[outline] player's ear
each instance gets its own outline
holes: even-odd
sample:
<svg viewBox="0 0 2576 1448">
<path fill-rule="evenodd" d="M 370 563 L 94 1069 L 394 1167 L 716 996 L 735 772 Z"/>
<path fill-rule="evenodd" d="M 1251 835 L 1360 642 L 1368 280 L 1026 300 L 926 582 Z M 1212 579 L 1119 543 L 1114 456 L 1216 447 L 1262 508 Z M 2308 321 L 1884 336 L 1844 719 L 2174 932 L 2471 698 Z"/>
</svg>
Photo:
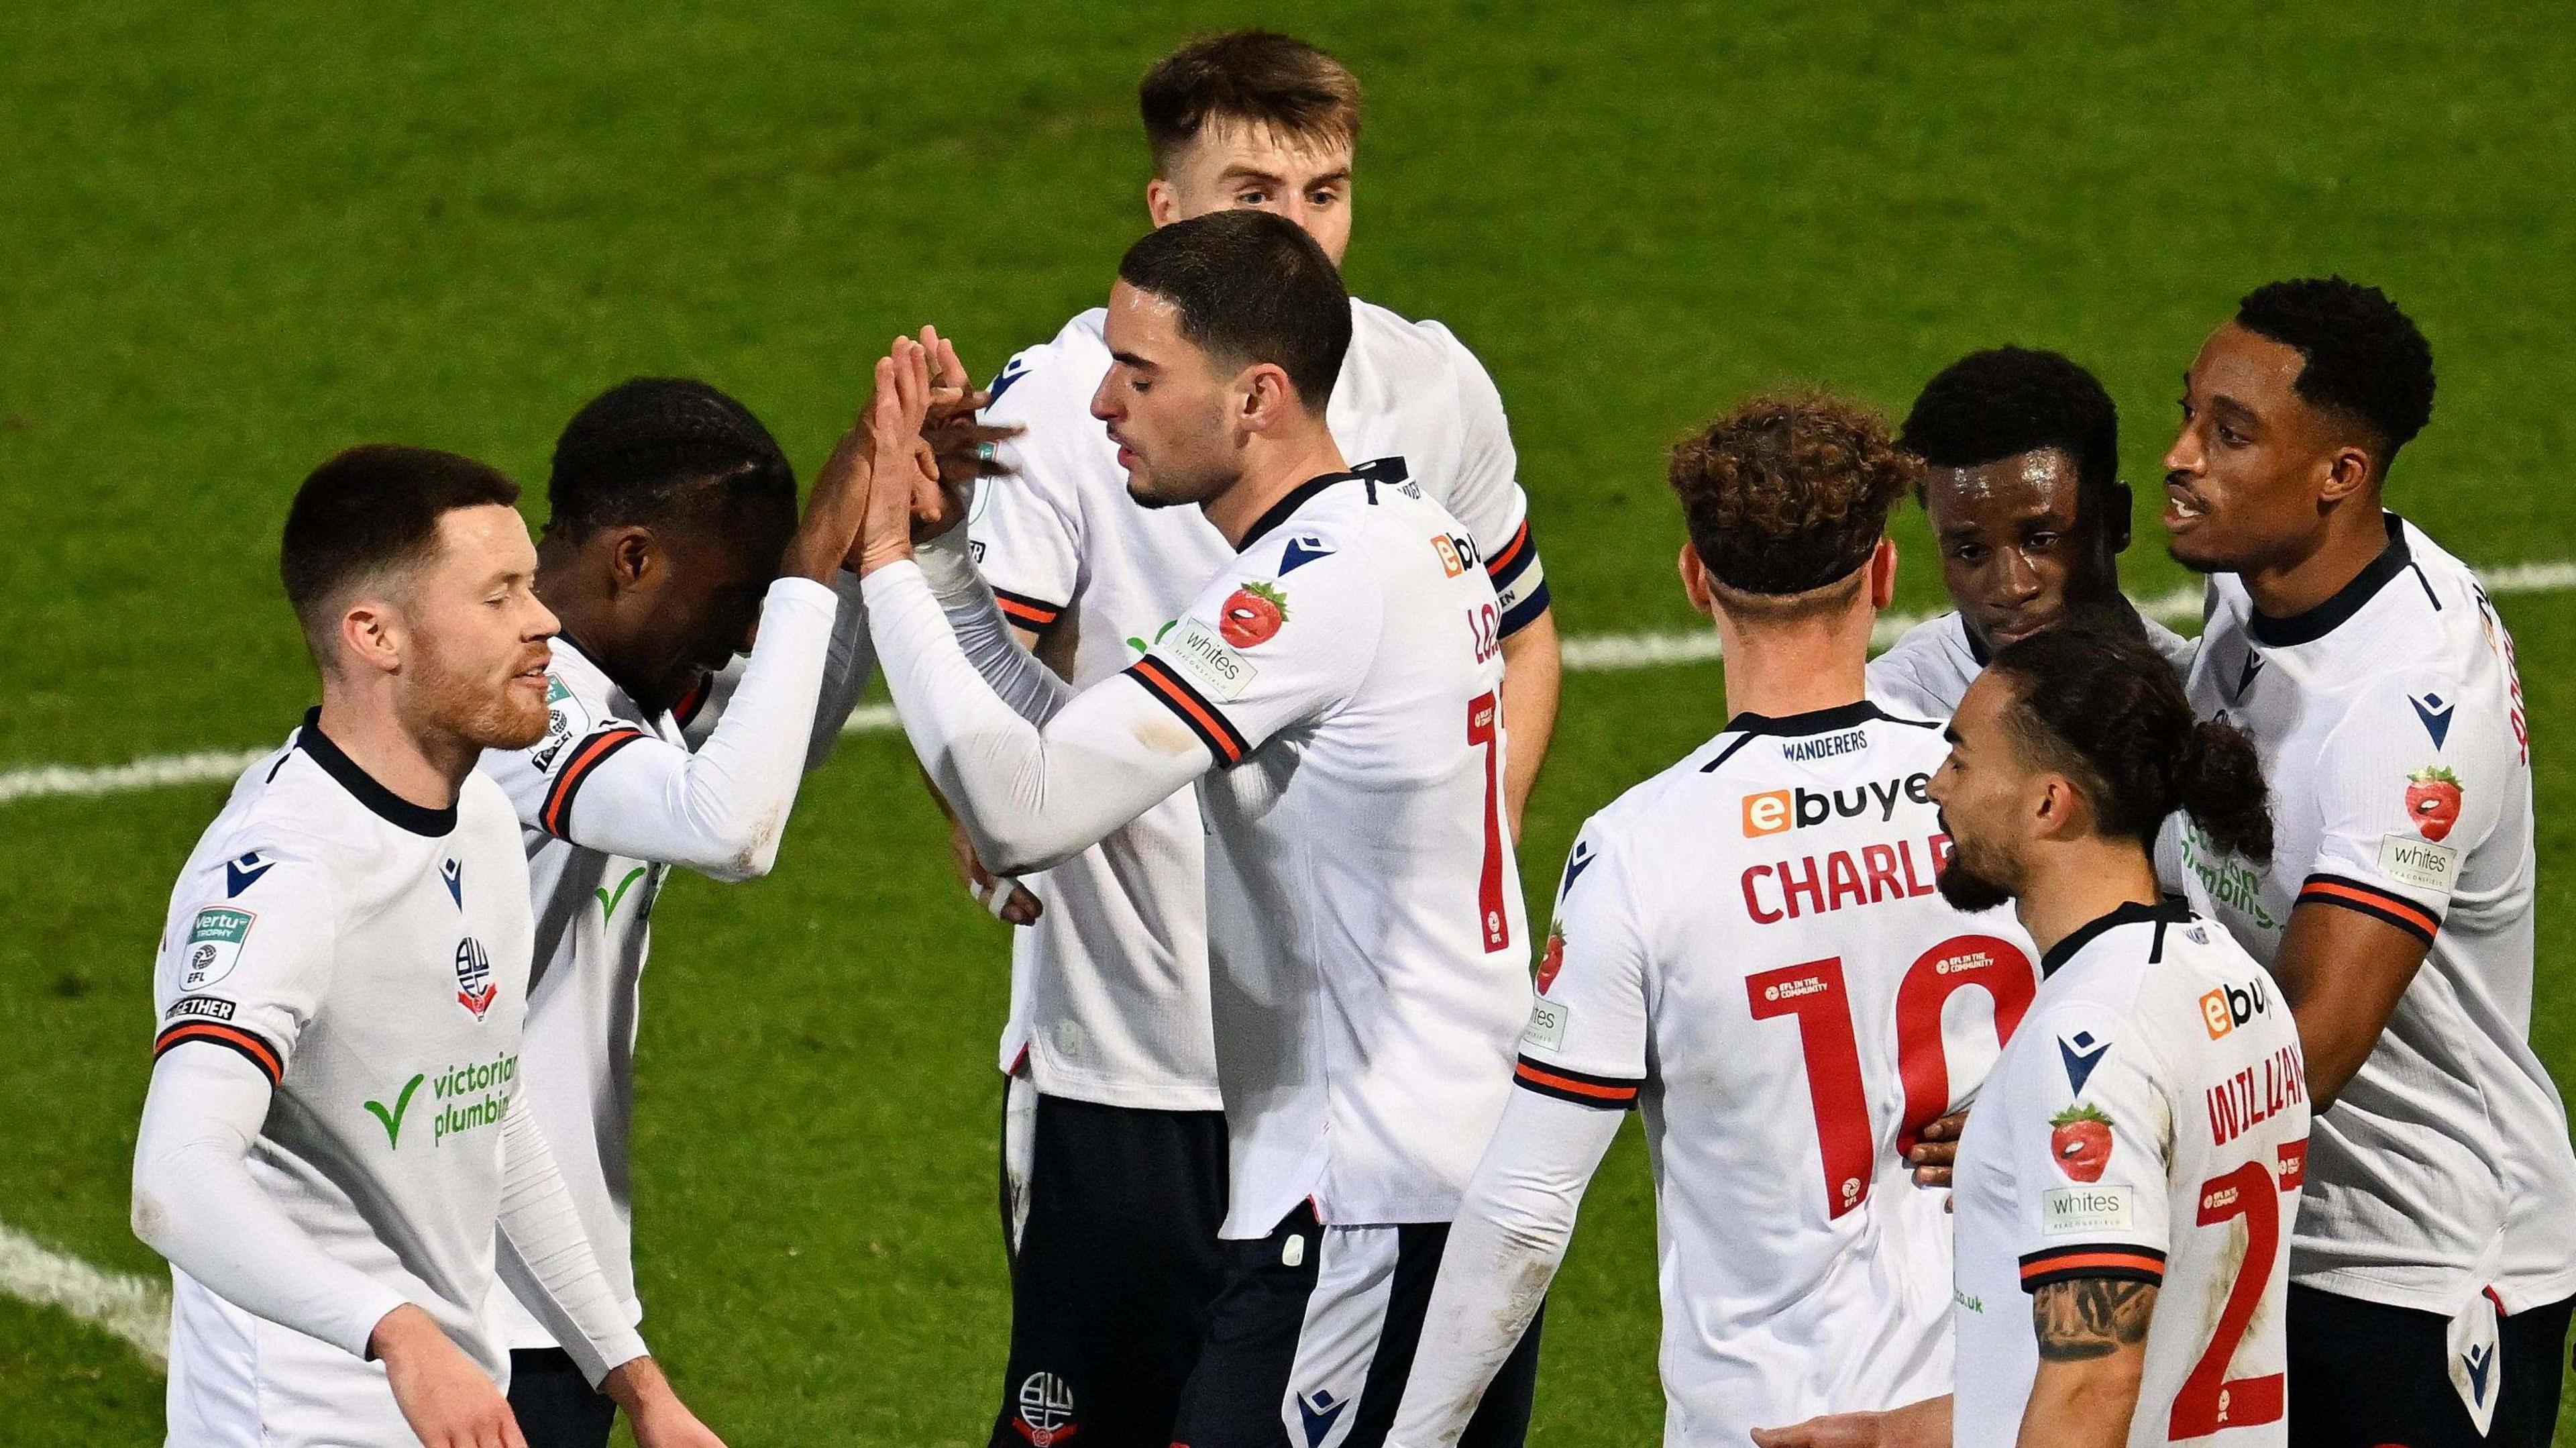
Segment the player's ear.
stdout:
<svg viewBox="0 0 2576 1448">
<path fill-rule="evenodd" d="M 1715 618 L 1715 602 L 1706 568 L 1693 543 L 1686 538 L 1680 546 L 1677 562 L 1677 569 L 1686 597 L 1696 612 L 1705 617 Z"/>
<path fill-rule="evenodd" d="M 630 525 L 610 530 L 603 543 L 609 571 L 611 594 L 635 590 L 653 583 L 667 566 L 660 544 L 649 528 Z"/>
<path fill-rule="evenodd" d="M 2320 500 L 2325 503 L 2337 503 L 2358 493 L 2368 484 L 2373 469 L 2369 454 L 2361 447 L 2346 445 L 2335 450 L 2327 460 Z"/>
<path fill-rule="evenodd" d="M 2106 544 L 2108 554 L 2115 557 L 2124 552 L 2131 542 L 2134 505 L 2132 490 L 2125 482 L 2116 482 L 2106 489 L 2103 505 L 2106 511 L 2100 524 Z"/>
<path fill-rule="evenodd" d="M 1158 229 L 1182 219 L 1177 189 L 1166 179 L 1158 175 L 1148 181 L 1145 193 L 1150 221 Z"/>
<path fill-rule="evenodd" d="M 354 673 L 372 671 L 390 674 L 399 671 L 405 639 L 395 609 L 383 598 L 370 596 L 353 603 L 341 616 L 339 634 L 340 664 Z"/>
<path fill-rule="evenodd" d="M 1893 537 L 1882 537 L 1868 564 L 1868 589 L 1872 611 L 1884 611 L 1892 605 L 1898 561 L 1898 547 Z"/>
<path fill-rule="evenodd" d="M 1293 415 L 1303 413 L 1305 405 L 1285 371 L 1277 363 L 1254 363 L 1240 375 L 1237 385 L 1245 391 L 1240 420 L 1246 430 L 1258 433 L 1276 430 L 1288 422 Z"/>
</svg>

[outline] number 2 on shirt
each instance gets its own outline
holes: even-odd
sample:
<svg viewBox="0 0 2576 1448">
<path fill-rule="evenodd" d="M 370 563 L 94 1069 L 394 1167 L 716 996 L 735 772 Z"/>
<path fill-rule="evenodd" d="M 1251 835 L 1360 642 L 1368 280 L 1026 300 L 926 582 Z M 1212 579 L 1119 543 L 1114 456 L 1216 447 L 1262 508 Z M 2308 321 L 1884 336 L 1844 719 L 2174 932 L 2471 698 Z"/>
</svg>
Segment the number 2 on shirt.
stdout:
<svg viewBox="0 0 2576 1448">
<path fill-rule="evenodd" d="M 1821 1149 L 1829 1220 L 1848 1213 L 1867 1199 L 1875 1165 L 1875 1136 L 1841 959 L 1835 956 L 1751 975 L 1745 979 L 1752 1018 L 1796 1017 Z M 1924 951 L 1908 969 L 1895 998 L 1899 1072 L 1906 1096 L 1899 1149 L 1912 1145 L 1924 1125 L 1948 1109 L 1949 1071 L 1940 1017 L 1948 996 L 1964 986 L 1978 984 L 1990 993 L 1999 1040 L 2009 1039 L 2036 990 L 2027 956 L 2009 942 L 1991 936 L 1959 936 Z"/>
<path fill-rule="evenodd" d="M 2242 1267 L 2225 1300 L 2210 1341 L 2176 1395 L 2169 1416 L 2168 1441 L 2196 1439 L 2230 1428 L 2273 1422 L 2283 1417 L 2285 1409 L 2285 1374 L 2230 1380 L 2224 1374 L 2262 1299 L 2277 1256 L 2280 1232 L 2280 1211 L 2274 1174 L 2259 1162 L 2248 1162 L 2202 1184 L 2196 1221 L 2203 1228 L 2242 1217 L 2248 1233 Z"/>
</svg>

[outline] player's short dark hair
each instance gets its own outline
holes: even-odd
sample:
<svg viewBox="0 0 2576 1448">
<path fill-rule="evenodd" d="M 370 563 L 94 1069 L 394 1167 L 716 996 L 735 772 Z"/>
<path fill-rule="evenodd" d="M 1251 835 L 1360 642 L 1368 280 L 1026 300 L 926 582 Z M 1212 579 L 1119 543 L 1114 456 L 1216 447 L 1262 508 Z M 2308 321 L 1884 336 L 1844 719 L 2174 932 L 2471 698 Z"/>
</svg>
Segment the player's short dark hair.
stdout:
<svg viewBox="0 0 2576 1448">
<path fill-rule="evenodd" d="M 1806 593 L 1838 582 L 1862 567 L 1884 535 L 1888 513 L 1920 474 L 1920 461 L 1893 443 L 1881 418 L 1868 409 L 1823 393 L 1764 396 L 1739 407 L 1673 446 L 1667 477 L 1681 504 L 1692 545 L 1715 580 L 1738 593 L 1777 597 Z"/>
<path fill-rule="evenodd" d="M 1359 136 L 1361 91 L 1356 76 L 1320 48 L 1281 34 L 1253 28 L 1192 41 L 1159 62 L 1139 82 L 1139 104 L 1156 174 L 1165 174 L 1170 158 L 1212 122 L 1248 124 L 1291 141 L 1314 146 L 1354 146 Z"/>
<path fill-rule="evenodd" d="M 1987 666 L 2014 684 L 2015 699 L 2005 716 L 2027 756 L 2072 778 L 2094 809 L 2097 834 L 2151 844 L 2164 820 L 2179 809 L 2219 848 L 2258 863 L 2269 861 L 2274 838 L 2267 791 L 2251 739 L 2228 723 L 2198 719 L 2171 667 L 2142 637 L 2090 623 L 2071 623 L 2009 644 Z"/>
<path fill-rule="evenodd" d="M 738 401 L 707 383 L 691 379 L 637 378 L 614 386 L 585 405 L 566 426 L 554 448 L 547 491 L 551 515 L 546 528 L 577 541 L 604 527 L 658 525 L 683 516 L 719 525 L 743 517 L 744 508 L 763 504 L 792 520 L 797 486 L 792 465 L 766 427 Z"/>
<path fill-rule="evenodd" d="M 1216 358 L 1235 364 L 1272 363 L 1282 368 L 1307 408 L 1320 411 L 1330 397 L 1352 335 L 1351 303 L 1337 269 L 1315 240 L 1294 222 L 1264 211 L 1233 208 L 1159 227 L 1136 242 L 1120 262 L 1119 279 L 1176 307 L 1182 336 Z"/>
<path fill-rule="evenodd" d="M 1899 443 L 1934 467 L 1970 469 L 2042 449 L 2061 451 L 2076 465 L 2081 510 L 2090 514 L 2119 482 L 2118 419 L 2112 399 L 2092 372 L 2055 351 L 2006 346 L 1971 353 L 1943 369 L 1926 384 L 1903 424 Z"/>
<path fill-rule="evenodd" d="M 521 491 L 516 483 L 490 466 L 450 452 L 390 444 L 352 446 L 323 462 L 301 484 L 290 507 L 282 535 L 279 567 L 285 594 L 312 641 L 331 635 L 337 623 L 322 615 L 353 587 L 372 577 L 426 559 L 436 548 L 440 517 L 452 510 L 487 505 L 515 506 Z"/>
<path fill-rule="evenodd" d="M 2332 277 L 2270 283 L 2241 298 L 2235 321 L 2250 332 L 2298 350 L 2305 362 L 2293 387 L 2308 403 L 2355 419 L 2371 432 L 2384 450 L 2381 469 L 2429 423 L 2436 390 L 2431 348 L 2415 323 L 2378 288 Z"/>
</svg>

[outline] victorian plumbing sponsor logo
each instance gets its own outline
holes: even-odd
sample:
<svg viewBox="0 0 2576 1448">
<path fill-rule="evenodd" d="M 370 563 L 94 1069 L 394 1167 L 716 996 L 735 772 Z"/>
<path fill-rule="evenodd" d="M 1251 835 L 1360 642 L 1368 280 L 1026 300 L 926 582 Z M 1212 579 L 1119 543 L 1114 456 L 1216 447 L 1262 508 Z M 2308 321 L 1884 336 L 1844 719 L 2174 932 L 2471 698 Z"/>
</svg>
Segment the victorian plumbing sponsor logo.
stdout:
<svg viewBox="0 0 2576 1448">
<path fill-rule="evenodd" d="M 394 1096 L 391 1104 L 371 1099 L 361 1104 L 387 1133 L 389 1149 L 398 1150 L 408 1110 L 423 1082 L 429 1082 L 437 1105 L 432 1127 L 432 1146 L 442 1145 L 449 1136 L 498 1124 L 506 1114 L 519 1057 L 515 1053 L 496 1056 L 490 1061 L 451 1065 L 434 1078 L 425 1073 L 415 1074 Z"/>
</svg>

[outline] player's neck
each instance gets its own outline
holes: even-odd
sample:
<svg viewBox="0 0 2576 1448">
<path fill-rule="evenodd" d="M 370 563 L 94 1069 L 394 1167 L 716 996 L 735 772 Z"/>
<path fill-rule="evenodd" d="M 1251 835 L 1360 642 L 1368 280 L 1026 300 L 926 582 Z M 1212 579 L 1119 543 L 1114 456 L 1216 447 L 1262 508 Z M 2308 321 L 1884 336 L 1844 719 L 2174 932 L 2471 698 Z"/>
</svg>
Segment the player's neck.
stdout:
<svg viewBox="0 0 2576 1448">
<path fill-rule="evenodd" d="M 2329 516 L 2313 547 L 2300 554 L 2241 572 L 2239 577 L 2257 611 L 2270 618 L 2290 618 L 2322 605 L 2358 577 L 2390 545 L 2382 508 L 2375 490 L 2365 499 L 2352 499 Z"/>
<path fill-rule="evenodd" d="M 1201 505 L 1204 514 L 1234 548 L 1241 549 L 1246 535 L 1278 502 L 1302 484 L 1317 477 L 1348 471 L 1347 465 L 1328 429 L 1317 418 L 1310 428 L 1301 429 L 1297 435 L 1278 439 L 1256 438 L 1247 449 L 1245 470 L 1234 484 Z"/>
<path fill-rule="evenodd" d="M 2030 875 L 2014 902 L 2017 917 L 2043 954 L 2079 929 L 2126 904 L 2156 905 L 2162 896 L 2152 862 L 2138 843 L 2090 838 L 2047 845 L 2030 863 Z"/>
<path fill-rule="evenodd" d="M 398 797 L 427 809 L 442 810 L 454 806 L 463 780 L 477 764 L 481 751 L 442 733 L 431 736 L 415 730 L 400 717 L 390 678 L 350 686 L 326 677 L 319 723 L 322 733 L 374 781 Z"/>
<path fill-rule="evenodd" d="M 1720 610 L 1716 618 L 1724 661 L 1724 692 L 1729 718 L 1749 713 L 1776 719 L 1847 706 L 1862 701 L 1866 691 L 1865 660 L 1873 612 L 1855 608 L 1847 616 L 1774 624 L 1741 624 Z"/>
</svg>

